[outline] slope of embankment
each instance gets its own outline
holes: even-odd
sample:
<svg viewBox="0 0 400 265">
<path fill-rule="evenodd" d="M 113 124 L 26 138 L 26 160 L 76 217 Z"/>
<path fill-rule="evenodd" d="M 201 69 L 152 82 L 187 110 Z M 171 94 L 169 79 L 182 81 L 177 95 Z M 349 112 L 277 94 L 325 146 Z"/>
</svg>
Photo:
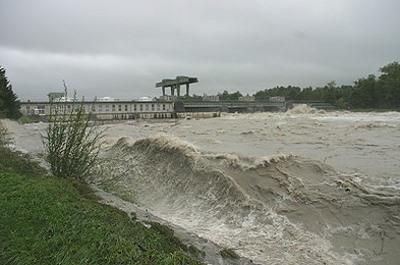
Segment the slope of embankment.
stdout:
<svg viewBox="0 0 400 265">
<path fill-rule="evenodd" d="M 146 225 L 135 221 L 134 217 L 129 217 L 124 213 L 111 207 L 98 203 L 92 192 L 86 185 L 68 180 L 60 179 L 45 175 L 45 171 L 27 157 L 0 146 L 0 264 L 17 265 L 38 264 L 42 265 L 51 264 L 97 264 L 135 264 L 139 265 L 152 264 L 201 264 L 187 255 L 188 248 L 175 238 L 172 231 L 165 227 L 155 223 Z"/>
</svg>

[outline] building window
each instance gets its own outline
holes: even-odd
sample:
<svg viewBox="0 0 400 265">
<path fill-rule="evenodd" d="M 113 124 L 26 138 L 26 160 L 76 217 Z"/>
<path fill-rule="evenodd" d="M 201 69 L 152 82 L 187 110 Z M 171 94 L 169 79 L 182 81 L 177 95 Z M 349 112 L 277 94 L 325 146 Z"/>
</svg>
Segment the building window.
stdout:
<svg viewBox="0 0 400 265">
<path fill-rule="evenodd" d="M 163 103 L 162 108 L 165 112 L 166 108 L 165 103 L 164 105 Z"/>
<path fill-rule="evenodd" d="M 141 103 L 139 106 L 139 110 L 142 111 L 143 111 L 143 105 Z"/>
<path fill-rule="evenodd" d="M 113 113 L 115 110 L 115 105 L 113 103 L 112 108 Z"/>
<path fill-rule="evenodd" d="M 121 105 L 118 105 L 118 111 L 121 111 L 122 110 Z"/>
<path fill-rule="evenodd" d="M 148 111 L 149 109 L 149 105 L 147 104 L 145 104 L 145 110 Z"/>
<path fill-rule="evenodd" d="M 151 110 L 154 111 L 154 104 L 151 104 Z"/>
<path fill-rule="evenodd" d="M 101 112 L 102 112 L 102 104 L 99 104 L 98 107 L 98 111 Z"/>
<path fill-rule="evenodd" d="M 137 108 L 136 109 L 136 104 L 133 105 L 134 109 L 134 112 L 136 112 Z"/>
<path fill-rule="evenodd" d="M 128 105 L 125 105 L 125 110 L 127 113 L 128 109 Z"/>
<path fill-rule="evenodd" d="M 106 112 L 109 112 L 109 105 L 107 103 L 106 108 Z"/>
<path fill-rule="evenodd" d="M 94 103 L 91 107 L 91 111 L 94 112 L 95 112 L 95 107 Z"/>
</svg>

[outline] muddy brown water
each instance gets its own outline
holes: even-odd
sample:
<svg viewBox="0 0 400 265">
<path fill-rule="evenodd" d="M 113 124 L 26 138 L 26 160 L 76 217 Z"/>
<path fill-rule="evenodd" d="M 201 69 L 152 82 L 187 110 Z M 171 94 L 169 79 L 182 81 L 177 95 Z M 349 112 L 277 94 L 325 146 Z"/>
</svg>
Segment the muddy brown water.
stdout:
<svg viewBox="0 0 400 265">
<path fill-rule="evenodd" d="M 375 113 L 322 112 L 302 106 L 285 113 L 226 114 L 218 118 L 194 120 L 162 121 L 132 121 L 102 126 L 107 127 L 106 146 L 101 154 L 104 162 L 90 181 L 95 185 L 143 209 L 147 209 L 151 214 L 221 247 L 232 248 L 241 256 L 260 264 L 398 264 L 400 244 L 400 112 Z M 36 154 L 42 152 L 40 135 L 44 130 L 47 124 L 33 124 L 21 125 L 8 121 L 2 121 L 13 134 L 17 148 Z"/>
</svg>

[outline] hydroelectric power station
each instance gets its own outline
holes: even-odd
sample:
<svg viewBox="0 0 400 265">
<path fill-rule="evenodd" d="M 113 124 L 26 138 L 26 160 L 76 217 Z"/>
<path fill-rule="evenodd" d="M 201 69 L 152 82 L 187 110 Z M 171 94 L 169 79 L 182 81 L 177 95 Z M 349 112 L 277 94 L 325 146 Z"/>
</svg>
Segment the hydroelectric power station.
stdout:
<svg viewBox="0 0 400 265">
<path fill-rule="evenodd" d="M 166 119 L 192 117 L 196 118 L 219 117 L 221 112 L 253 112 L 276 111 L 284 111 L 289 107 L 293 106 L 296 102 L 290 101 L 286 101 L 284 97 L 273 97 L 268 100 L 259 101 L 250 96 L 244 97 L 238 100 L 219 100 L 219 96 L 204 96 L 195 100 L 190 97 L 190 84 L 199 83 L 198 77 L 178 76 L 174 79 L 165 79 L 155 84 L 155 88 L 162 88 L 162 95 L 158 98 L 142 98 L 138 100 L 120 100 L 107 97 L 89 101 L 81 100 L 79 101 L 67 98 L 65 93 L 56 92 L 48 93 L 49 101 L 31 101 L 21 102 L 21 112 L 25 115 L 36 115 L 45 119 L 51 114 L 52 107 L 63 106 L 67 112 L 73 112 L 75 106 L 79 105 L 96 120 L 117 120 L 140 119 Z M 330 108 L 327 104 L 319 102 L 298 102 L 320 108 Z M 181 85 L 185 86 L 185 95 L 181 97 Z M 167 94 L 167 89 L 170 90 L 170 95 Z"/>
</svg>

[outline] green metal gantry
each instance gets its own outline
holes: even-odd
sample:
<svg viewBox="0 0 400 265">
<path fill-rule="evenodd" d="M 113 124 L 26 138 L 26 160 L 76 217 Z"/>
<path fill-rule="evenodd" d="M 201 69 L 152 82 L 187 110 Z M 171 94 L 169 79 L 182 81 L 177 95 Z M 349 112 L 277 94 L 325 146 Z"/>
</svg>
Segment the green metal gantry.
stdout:
<svg viewBox="0 0 400 265">
<path fill-rule="evenodd" d="M 162 89 L 162 93 L 164 97 L 166 94 L 165 88 L 170 88 L 171 90 L 171 95 L 174 96 L 175 94 L 175 90 L 177 91 L 177 95 L 179 98 L 180 94 L 180 86 L 182 85 L 186 85 L 186 94 L 188 97 L 189 93 L 189 85 L 193 83 L 197 83 L 198 82 L 198 78 L 194 77 L 182 76 L 178 76 L 174 79 L 164 79 L 160 82 L 156 83 L 155 88 L 161 87 Z"/>
</svg>

